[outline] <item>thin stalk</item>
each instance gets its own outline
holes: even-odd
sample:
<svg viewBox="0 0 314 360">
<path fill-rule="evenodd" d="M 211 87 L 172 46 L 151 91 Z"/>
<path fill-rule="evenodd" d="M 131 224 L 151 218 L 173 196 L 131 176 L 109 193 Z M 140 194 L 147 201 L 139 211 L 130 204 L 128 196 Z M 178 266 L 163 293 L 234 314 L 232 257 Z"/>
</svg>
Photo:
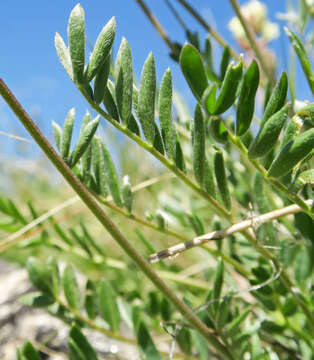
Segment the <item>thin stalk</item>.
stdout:
<svg viewBox="0 0 314 360">
<path fill-rule="evenodd" d="M 231 55 L 237 60 L 240 60 L 240 57 L 234 49 L 223 39 L 221 35 L 216 32 L 206 21 L 186 0 L 177 0 L 203 27 L 203 28 L 209 32 L 212 36 L 220 45 L 224 47 L 228 46 L 230 50 Z"/>
<path fill-rule="evenodd" d="M 248 156 L 248 151 L 247 149 L 240 139 L 240 138 L 229 133 L 229 137 L 232 142 L 246 157 L 255 167 L 263 176 L 266 181 L 270 183 L 285 196 L 291 201 L 297 204 L 301 208 L 312 218 L 314 218 L 314 214 L 311 210 L 311 208 L 307 205 L 305 201 L 296 194 L 290 193 L 288 189 L 276 179 L 268 176 L 267 171 L 258 161 L 254 159 L 250 159 Z"/>
<path fill-rule="evenodd" d="M 217 338 L 213 331 L 206 326 L 180 298 L 176 294 L 156 273 L 151 266 L 137 251 L 124 235 L 120 231 L 91 195 L 85 187 L 78 179 L 72 171 L 57 153 L 32 120 L 12 93 L 0 78 L 0 93 L 11 109 L 43 151 L 73 189 L 113 238 L 131 258 L 156 287 L 175 307 L 190 323 L 196 330 L 200 332 L 213 347 L 224 355 L 228 359 L 235 359 L 228 348 L 221 343 Z"/>
<path fill-rule="evenodd" d="M 244 231 L 252 227 L 256 224 L 259 226 L 263 224 L 274 220 L 284 216 L 297 213 L 303 211 L 299 206 L 294 204 L 289 206 L 266 213 L 238 223 L 221 230 L 214 231 L 210 233 L 196 237 L 186 242 L 177 244 L 167 249 L 161 251 L 155 254 L 152 254 L 149 258 L 150 262 L 154 263 L 167 258 L 175 256 L 181 253 L 194 247 L 200 246 L 212 240 L 218 241 L 224 238 L 235 233 Z M 308 200 L 304 202 L 307 206 L 313 204 L 313 200 Z"/>
<path fill-rule="evenodd" d="M 183 20 L 179 14 L 169 0 L 164 0 L 166 4 L 176 19 L 185 31 L 189 30 L 187 26 L 185 24 Z"/>
<path fill-rule="evenodd" d="M 270 70 L 265 61 L 265 57 L 257 42 L 253 31 L 250 25 L 242 14 L 239 6 L 237 0 L 229 0 L 246 34 L 249 42 L 256 56 L 260 63 L 263 70 L 267 77 L 273 81 L 274 81 L 274 79 L 273 75 Z"/>
<path fill-rule="evenodd" d="M 168 36 L 166 32 L 160 23 L 155 16 L 149 9 L 143 0 L 135 0 L 143 11 L 152 24 L 154 26 L 158 33 L 168 46 L 172 52 L 173 52 L 177 51 L 174 45 Z"/>
</svg>

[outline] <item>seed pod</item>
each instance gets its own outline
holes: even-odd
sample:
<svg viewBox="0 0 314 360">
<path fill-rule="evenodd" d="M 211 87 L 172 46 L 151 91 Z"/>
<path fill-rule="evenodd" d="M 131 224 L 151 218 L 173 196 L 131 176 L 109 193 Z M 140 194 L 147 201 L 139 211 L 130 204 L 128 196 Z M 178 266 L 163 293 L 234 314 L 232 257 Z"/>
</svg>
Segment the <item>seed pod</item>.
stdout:
<svg viewBox="0 0 314 360">
<path fill-rule="evenodd" d="M 54 139 L 58 150 L 60 151 L 61 141 L 62 135 L 62 131 L 59 125 L 53 121 L 52 124 Z"/>
<path fill-rule="evenodd" d="M 210 128 L 209 131 L 211 136 L 218 142 L 224 144 L 228 142 L 229 135 L 228 131 L 225 126 L 221 118 L 217 116 L 212 116 L 209 124 Z"/>
<path fill-rule="evenodd" d="M 221 150 L 217 150 L 214 155 L 214 167 L 216 180 L 221 197 L 224 204 L 229 211 L 231 208 L 231 202 L 229 190 L 227 180 L 225 168 L 223 155 Z"/>
<path fill-rule="evenodd" d="M 225 76 L 227 68 L 231 58 L 230 49 L 228 46 L 225 46 L 223 52 L 221 61 L 220 66 L 220 81 L 222 82 Z"/>
<path fill-rule="evenodd" d="M 102 30 L 97 39 L 93 50 L 91 54 L 89 62 L 85 73 L 86 78 L 89 83 L 95 76 L 109 55 L 111 50 L 115 35 L 115 30 L 116 26 L 114 17 L 109 20 L 109 21 Z"/>
<path fill-rule="evenodd" d="M 264 126 L 265 122 L 274 114 L 280 110 L 283 106 L 285 102 L 287 94 L 288 84 L 288 80 L 287 75 L 284 71 L 280 78 L 277 82 L 271 94 L 266 106 L 262 119 L 261 123 L 261 127 Z"/>
<path fill-rule="evenodd" d="M 312 92 L 314 95 L 314 76 L 311 65 L 307 50 L 305 48 L 302 42 L 297 36 L 297 35 L 285 27 L 285 30 L 296 53 L 297 54 L 303 70 L 308 82 Z"/>
<path fill-rule="evenodd" d="M 103 157 L 104 163 L 104 170 L 103 168 L 105 178 L 109 188 L 111 194 L 114 201 L 117 206 L 122 207 L 122 203 L 120 187 L 117 173 L 113 162 L 109 152 L 103 142 L 101 142 L 101 148 L 102 152 L 101 156 Z"/>
<path fill-rule="evenodd" d="M 204 179 L 205 161 L 205 127 L 204 120 L 201 108 L 198 103 L 195 108 L 193 132 L 193 140 L 194 138 L 193 145 L 193 168 L 195 177 L 200 186 L 203 186 Z"/>
<path fill-rule="evenodd" d="M 129 175 L 128 177 L 127 175 L 123 177 L 123 180 L 122 191 L 121 191 L 123 203 L 125 207 L 129 212 L 130 213 L 132 212 L 133 196 L 130 183 L 129 180 Z"/>
<path fill-rule="evenodd" d="M 187 43 L 182 49 L 180 56 L 180 66 L 184 76 L 192 92 L 196 98 L 200 101 L 204 92 L 208 85 L 208 82 L 206 74 L 204 65 L 200 54 L 195 47 Z"/>
<path fill-rule="evenodd" d="M 81 5 L 77 4 L 71 12 L 68 24 L 68 32 L 69 52 L 72 64 L 73 73 L 74 77 L 74 81 L 81 83 L 83 80 L 83 76 L 85 61 L 85 28 L 84 11 Z"/>
<path fill-rule="evenodd" d="M 238 99 L 236 118 L 236 136 L 243 136 L 250 127 L 252 119 L 254 114 L 254 110 L 255 98 L 259 83 L 259 69 L 257 64 L 254 59 L 246 72 L 243 79 L 240 91 L 239 100 Z"/>
<path fill-rule="evenodd" d="M 263 156 L 267 154 L 274 146 L 279 136 L 281 130 L 284 124 L 288 117 L 289 104 L 286 104 L 283 108 L 273 115 L 268 120 L 263 127 L 260 128 L 259 132 L 251 145 L 249 149 L 248 156 L 251 158 L 255 158 Z"/>
<path fill-rule="evenodd" d="M 217 84 L 215 83 L 207 87 L 203 94 L 201 102 L 206 112 L 209 116 L 213 114 L 215 110 L 216 100 Z"/>
<path fill-rule="evenodd" d="M 213 197 L 216 198 L 216 188 L 214 178 L 213 166 L 212 165 L 206 157 L 205 159 L 205 163 L 204 182 L 204 188 L 207 193 Z"/>
<path fill-rule="evenodd" d="M 133 77 L 131 50 L 127 40 L 123 38 L 117 55 L 114 72 L 115 72 L 115 77 L 116 89 L 115 87 L 116 100 L 119 113 L 121 119 L 124 124 L 127 124 L 131 114 L 132 108 Z"/>
<path fill-rule="evenodd" d="M 291 170 L 313 150 L 314 144 L 314 128 L 306 131 L 299 135 L 292 141 L 287 144 L 275 159 L 272 164 L 268 172 L 268 176 L 275 177 L 275 178 L 280 177 L 286 174 Z"/>
<path fill-rule="evenodd" d="M 243 64 L 241 59 L 240 61 L 235 67 L 233 62 L 230 63 L 228 67 L 223 81 L 221 87 L 216 103 L 214 113 L 216 116 L 224 112 L 235 102 L 237 90 L 241 79 Z"/>
<path fill-rule="evenodd" d="M 117 107 L 115 102 L 114 95 L 111 90 L 113 88 L 108 84 L 110 84 L 110 80 L 109 79 L 107 85 L 105 88 L 103 100 L 103 103 L 108 113 L 112 118 L 118 122 L 119 122 L 119 116 Z"/>
<path fill-rule="evenodd" d="M 74 124 L 75 110 L 73 107 L 68 113 L 63 126 L 61 141 L 60 150 L 61 157 L 65 160 L 67 160 L 69 153 L 71 142 L 73 127 Z"/>
<path fill-rule="evenodd" d="M 145 62 L 142 71 L 140 83 L 140 87 L 138 99 L 138 117 L 142 127 L 144 135 L 147 141 L 153 144 L 155 136 L 155 123 L 154 119 L 155 111 L 155 105 L 156 83 L 155 63 L 154 58 L 152 53 L 150 53 Z"/>
<path fill-rule="evenodd" d="M 108 79 L 110 70 L 110 57 L 109 55 L 101 67 L 99 72 L 96 75 L 94 82 L 94 102 L 99 105 L 103 100 Z"/>
<path fill-rule="evenodd" d="M 166 153 L 169 158 L 173 160 L 175 156 L 174 151 L 174 137 L 173 124 L 171 115 L 172 103 L 172 79 L 170 69 L 168 68 L 163 76 L 160 88 L 159 97 L 159 116 L 161 129 L 161 133 L 165 147 Z"/>
<path fill-rule="evenodd" d="M 73 151 L 70 158 L 70 166 L 74 168 L 75 165 L 82 156 L 89 145 L 96 131 L 99 124 L 100 116 L 97 116 L 97 117 L 86 125 L 80 135 L 78 142 Z"/>
<path fill-rule="evenodd" d="M 59 33 L 55 33 L 55 46 L 59 60 L 61 64 L 66 71 L 68 75 L 73 82 L 74 79 L 72 65 L 69 50 L 66 46 L 62 37 L 61 37 Z"/>
</svg>

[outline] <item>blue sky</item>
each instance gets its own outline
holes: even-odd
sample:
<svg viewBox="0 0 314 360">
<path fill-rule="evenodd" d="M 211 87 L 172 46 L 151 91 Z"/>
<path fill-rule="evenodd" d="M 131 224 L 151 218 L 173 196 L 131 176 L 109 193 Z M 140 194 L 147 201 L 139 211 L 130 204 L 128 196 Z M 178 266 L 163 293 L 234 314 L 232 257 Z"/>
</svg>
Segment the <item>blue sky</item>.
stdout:
<svg viewBox="0 0 314 360">
<path fill-rule="evenodd" d="M 0 56 L 1 76 L 27 110 L 35 119 L 48 137 L 52 138 L 51 121 L 54 120 L 61 124 L 68 110 L 74 106 L 77 111 L 77 119 L 81 119 L 88 107 L 68 77 L 58 61 L 54 46 L 54 35 L 57 30 L 66 39 L 67 22 L 70 11 L 78 2 L 70 0 L 45 1 L 33 0 L 26 1 L 8 0 L 1 0 L 0 10 L 0 35 L 1 51 Z M 116 52 L 123 35 L 127 38 L 131 46 L 135 73 L 138 78 L 142 66 L 148 53 L 153 50 L 156 62 L 158 82 L 167 67 L 171 68 L 173 75 L 175 87 L 187 98 L 191 96 L 178 67 L 168 56 L 168 48 L 159 37 L 134 0 L 101 0 L 83 1 L 81 3 L 85 10 L 86 32 L 89 40 L 94 43 L 98 34 L 106 22 L 114 15 L 117 23 L 117 31 L 115 45 Z M 228 0 L 190 0 L 194 7 L 199 9 L 204 17 L 221 33 L 226 40 L 236 46 L 226 25 L 234 14 Z M 170 37 L 184 43 L 185 37 L 183 31 L 165 5 L 164 0 L 145 0 L 167 31 Z M 0 131 L 4 131 L 27 137 L 27 133 L 1 99 L 0 101 Z M 274 21 L 276 12 L 285 12 L 285 0 L 269 0 L 264 2 L 268 6 L 270 19 Z M 205 33 L 191 17 L 178 5 L 176 1 L 172 0 L 177 9 L 180 10 L 187 25 L 193 30 L 199 30 L 201 39 L 205 38 Z M 282 37 L 271 44 L 280 57 L 283 53 L 283 42 Z M 8 139 L 0 135 L 0 142 L 5 145 L 5 152 L 10 151 L 12 139 Z M 220 48 L 215 44 L 216 53 L 220 53 Z M 283 33 L 281 23 L 281 37 Z"/>
</svg>

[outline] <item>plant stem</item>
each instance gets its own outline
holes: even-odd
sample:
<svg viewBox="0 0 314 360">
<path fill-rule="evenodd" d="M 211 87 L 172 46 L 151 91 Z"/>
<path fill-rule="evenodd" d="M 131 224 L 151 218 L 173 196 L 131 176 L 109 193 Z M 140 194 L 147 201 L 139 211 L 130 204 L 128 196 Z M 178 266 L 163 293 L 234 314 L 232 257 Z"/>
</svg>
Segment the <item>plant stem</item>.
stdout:
<svg viewBox="0 0 314 360">
<path fill-rule="evenodd" d="M 176 52 L 176 48 L 172 42 L 169 38 L 166 32 L 162 26 L 154 15 L 149 9 L 143 0 L 135 0 L 141 8 L 145 14 L 157 31 L 158 33 L 168 46 L 172 52 Z"/>
<path fill-rule="evenodd" d="M 189 30 L 188 29 L 188 28 L 179 14 L 169 0 L 164 0 L 166 4 L 176 19 L 185 31 Z"/>
<path fill-rule="evenodd" d="M 283 208 L 272 211 L 238 223 L 221 230 L 214 231 L 210 233 L 196 237 L 184 243 L 180 243 L 175 245 L 174 246 L 152 255 L 149 258 L 151 262 L 157 262 L 166 258 L 178 255 L 178 254 L 190 249 L 194 247 L 200 246 L 207 242 L 211 240 L 220 240 L 228 236 L 237 232 L 241 232 L 254 226 L 254 224 L 260 225 L 274 220 L 284 216 L 297 213 L 303 210 L 297 205 L 292 205 Z M 311 205 L 313 202 L 313 200 L 308 200 L 304 203 Z"/>
<path fill-rule="evenodd" d="M 237 0 L 229 0 L 236 14 L 239 19 L 246 34 L 249 42 L 257 58 L 258 59 L 265 74 L 273 83 L 274 81 L 274 77 L 268 66 L 264 59 L 265 59 L 265 57 L 262 52 L 255 38 L 254 32 L 253 31 L 250 25 L 242 14 L 239 6 L 237 2 Z"/>
<path fill-rule="evenodd" d="M 90 194 L 83 184 L 82 184 L 63 160 L 57 153 L 32 120 L 5 84 L 0 78 L 0 93 L 11 109 L 43 151 L 73 189 L 80 197 L 85 204 L 107 230 L 114 239 L 152 282 L 157 288 L 177 309 L 190 323 L 194 327 L 206 338 L 208 342 L 212 344 L 215 349 L 224 354 L 227 359 L 233 359 L 232 353 L 221 342 L 216 336 L 193 312 L 176 294 L 156 273 L 151 266 L 137 251 L 102 209 L 94 198 Z"/>
<path fill-rule="evenodd" d="M 221 36 L 221 35 L 216 32 L 206 21 L 186 0 L 177 0 L 201 25 L 202 25 L 204 29 L 208 31 L 219 44 L 224 47 L 228 46 L 230 50 L 231 55 L 237 60 L 240 60 L 240 57 L 234 49 L 229 45 L 227 43 Z"/>
</svg>

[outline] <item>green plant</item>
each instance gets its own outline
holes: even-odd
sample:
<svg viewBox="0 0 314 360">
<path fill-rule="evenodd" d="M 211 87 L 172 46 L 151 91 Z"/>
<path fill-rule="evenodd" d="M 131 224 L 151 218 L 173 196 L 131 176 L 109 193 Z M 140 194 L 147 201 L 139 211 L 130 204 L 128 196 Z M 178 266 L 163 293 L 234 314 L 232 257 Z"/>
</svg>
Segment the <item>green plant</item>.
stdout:
<svg viewBox="0 0 314 360">
<path fill-rule="evenodd" d="M 180 115 L 186 110 L 176 98 L 177 122 L 173 119 L 172 108 L 173 93 L 171 71 L 167 68 L 157 92 L 155 63 L 152 53 L 147 56 L 138 86 L 134 81 L 131 52 L 127 40 L 123 38 L 114 65 L 112 59 L 112 48 L 115 36 L 115 19 L 111 18 L 100 34 L 85 67 L 85 21 L 83 8 L 79 4 L 72 10 L 68 25 L 68 48 L 60 35 L 56 33 L 55 44 L 60 62 L 89 105 L 98 115 L 93 121 L 89 113 L 84 116 L 77 145 L 72 146 L 72 134 L 75 123 L 75 110 L 70 109 L 62 128 L 53 123 L 53 131 L 58 154 L 1 79 L 0 86 L 1 95 L 49 159 L 87 207 L 132 261 L 112 254 L 105 243 L 97 238 L 83 221 L 67 230 L 63 224 L 52 219 L 52 213 L 40 216 L 30 203 L 29 208 L 33 221 L 10 199 L 0 198 L 0 209 L 5 219 L 0 225 L 1 230 L 12 235 L 0 244 L 0 248 L 9 258 L 12 247 L 25 238 L 35 236 L 32 227 L 39 226 L 40 237 L 29 242 L 28 247 L 35 256 L 25 261 L 29 276 L 37 291 L 26 295 L 21 300 L 27 305 L 46 308 L 49 313 L 62 319 L 69 324 L 68 353 L 70 359 L 97 359 L 98 355 L 83 333 L 85 326 L 122 342 L 137 344 L 143 359 L 159 359 L 170 352 L 170 357 L 233 359 L 270 359 L 276 356 L 285 359 L 313 356 L 314 309 L 312 289 L 313 278 L 314 208 L 312 192 L 313 178 L 312 160 L 313 148 L 313 103 L 298 111 L 287 101 L 288 77 L 284 71 L 278 81 L 274 82 L 273 69 L 265 61 L 253 30 L 235 0 L 231 1 L 263 72 L 255 60 L 247 67 L 243 57 L 239 57 L 186 1 L 179 1 L 224 48 L 218 75 L 212 62 L 210 38 L 202 49 L 197 35 L 188 30 L 187 37 L 191 43 L 181 46 L 171 41 L 143 2 L 137 0 L 171 49 L 171 55 L 179 64 L 196 101 L 194 115 L 189 124 Z M 100 116 L 149 154 L 171 172 L 172 186 L 167 187 L 168 199 L 161 210 L 142 216 L 133 201 L 137 188 L 131 187 L 128 178 L 121 181 L 105 142 L 96 134 Z M 164 250 L 156 252 L 157 243 L 137 229 L 135 237 L 127 227 L 121 230 L 101 205 L 142 227 L 176 239 L 182 242 Z M 303 44 L 296 34 L 287 31 L 312 90 L 313 75 Z M 160 320 L 179 346 L 175 352 L 173 345 L 165 355 L 155 344 L 154 335 L 161 331 Z M 199 246 L 197 254 L 205 257 L 191 256 L 184 264 L 151 264 Z M 256 92 L 264 87 L 270 89 L 261 121 L 254 115 Z M 29 342 L 16 352 L 19 359 L 40 358 L 35 349 Z M 250 203 L 263 215 L 242 221 L 241 217 L 248 213 Z M 67 265 L 61 274 L 56 258 L 61 253 Z M 128 325 L 130 336 L 120 333 L 121 321 Z M 85 282 L 85 289 L 81 290 L 77 282 L 78 272 Z M 234 278 L 245 284 L 234 290 Z M 236 106 L 236 115 L 227 116 L 226 112 Z M 169 217 L 176 225 L 176 230 L 168 228 Z M 143 289 L 137 288 L 140 281 L 146 282 Z M 164 280 L 171 280 L 175 286 L 169 287 Z M 44 220 L 50 220 L 50 226 L 41 225 Z M 205 228 L 215 230 L 207 235 Z M 194 272 L 195 265 L 204 266 Z"/>
</svg>

